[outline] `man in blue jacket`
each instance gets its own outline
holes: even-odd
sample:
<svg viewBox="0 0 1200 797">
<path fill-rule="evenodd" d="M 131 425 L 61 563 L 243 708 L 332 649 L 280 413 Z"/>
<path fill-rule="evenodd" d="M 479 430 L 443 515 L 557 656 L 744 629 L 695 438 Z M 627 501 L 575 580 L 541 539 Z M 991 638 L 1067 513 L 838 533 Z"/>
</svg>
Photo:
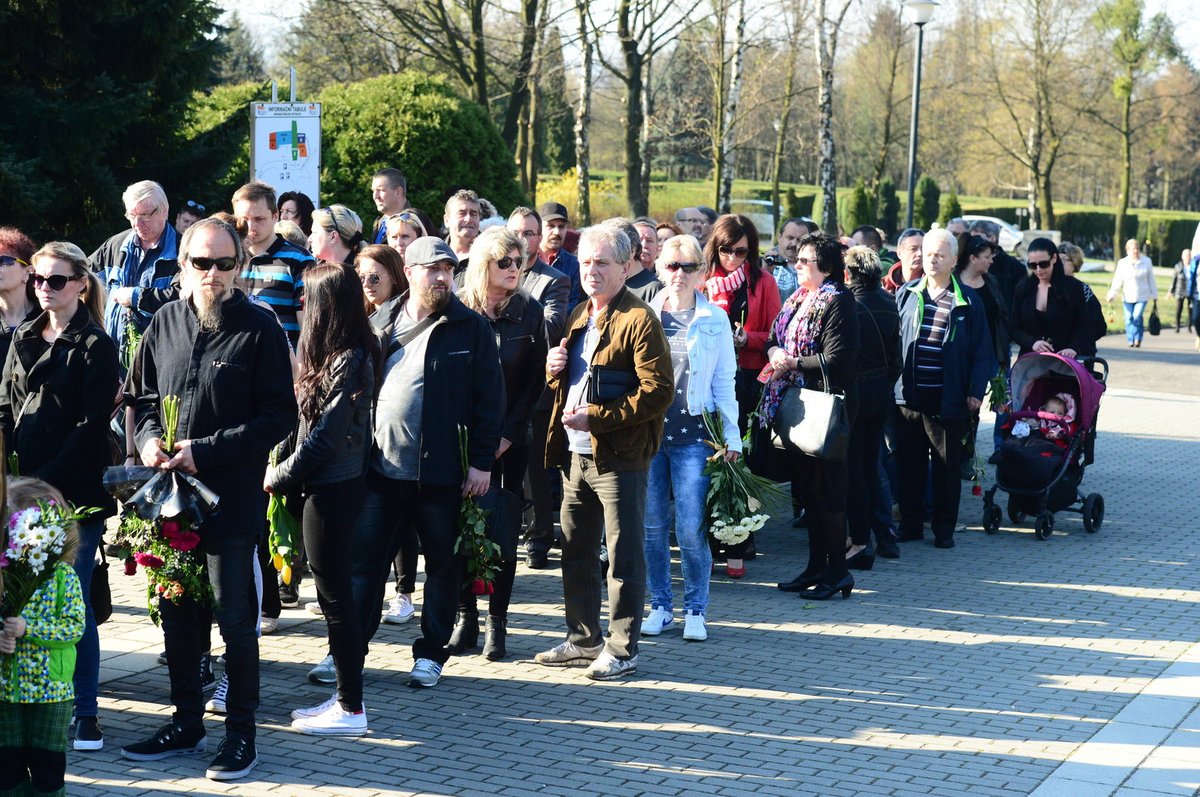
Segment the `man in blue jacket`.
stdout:
<svg viewBox="0 0 1200 797">
<path fill-rule="evenodd" d="M 986 387 L 998 368 L 981 299 L 970 287 L 963 285 L 952 275 L 957 253 L 957 241 L 945 230 L 935 229 L 924 237 L 922 259 L 924 276 L 901 287 L 895 295 L 899 312 L 903 370 L 895 390 L 898 408 L 896 457 L 901 515 L 899 541 L 921 540 L 923 536 L 923 500 L 931 455 L 932 463 L 934 510 L 931 526 L 937 548 L 953 548 L 959 503 L 962 439 L 969 414 L 979 410 Z"/>
</svg>

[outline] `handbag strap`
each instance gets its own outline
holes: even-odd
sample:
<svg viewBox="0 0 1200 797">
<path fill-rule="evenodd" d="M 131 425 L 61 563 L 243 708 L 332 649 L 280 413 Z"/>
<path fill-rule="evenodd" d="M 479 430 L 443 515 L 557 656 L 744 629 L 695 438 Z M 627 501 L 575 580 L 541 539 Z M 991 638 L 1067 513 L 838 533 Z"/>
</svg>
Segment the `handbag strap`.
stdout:
<svg viewBox="0 0 1200 797">
<path fill-rule="evenodd" d="M 825 355 L 823 353 L 818 353 L 818 362 L 822 378 L 822 388 L 824 393 L 831 393 L 833 392 L 830 387 Z"/>
<path fill-rule="evenodd" d="M 386 356 L 390 357 L 398 351 L 406 346 L 413 340 L 433 324 L 439 318 L 438 314 L 430 314 L 416 325 L 401 335 L 388 346 Z"/>
<path fill-rule="evenodd" d="M 877 337 L 879 341 L 885 364 L 885 375 L 890 364 L 888 352 L 882 336 L 881 330 L 870 309 L 864 306 L 865 311 L 872 323 L 877 333 Z"/>
</svg>

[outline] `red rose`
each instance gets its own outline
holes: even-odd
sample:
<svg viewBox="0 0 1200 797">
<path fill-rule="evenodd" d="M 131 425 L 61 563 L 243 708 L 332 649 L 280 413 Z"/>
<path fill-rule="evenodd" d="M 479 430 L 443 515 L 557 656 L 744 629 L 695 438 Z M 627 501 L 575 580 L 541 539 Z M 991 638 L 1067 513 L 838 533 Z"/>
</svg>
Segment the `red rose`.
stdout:
<svg viewBox="0 0 1200 797">
<path fill-rule="evenodd" d="M 493 582 L 489 582 L 491 581 L 485 583 L 486 594 L 490 595 L 493 594 L 495 590 Z"/>
<path fill-rule="evenodd" d="M 475 595 L 479 595 L 488 594 L 487 591 L 488 584 L 481 578 L 475 578 L 471 584 L 471 592 Z"/>
<path fill-rule="evenodd" d="M 134 558 L 137 564 L 143 567 L 152 569 L 162 567 L 164 563 L 162 559 L 150 553 L 139 552 L 134 554 Z"/>
<path fill-rule="evenodd" d="M 170 537 L 180 532 L 181 526 L 177 520 L 164 520 L 161 525 L 161 530 L 164 536 Z"/>
<path fill-rule="evenodd" d="M 977 484 L 972 486 L 972 496 L 982 496 L 982 486 Z"/>
<path fill-rule="evenodd" d="M 124 572 L 126 576 L 131 576 L 135 575 L 137 568 L 137 561 L 132 557 L 127 557 L 124 561 Z"/>
<path fill-rule="evenodd" d="M 200 542 L 200 538 L 199 534 L 189 531 L 179 531 L 170 538 L 169 545 L 172 548 L 179 551 L 190 551 L 196 548 Z"/>
</svg>

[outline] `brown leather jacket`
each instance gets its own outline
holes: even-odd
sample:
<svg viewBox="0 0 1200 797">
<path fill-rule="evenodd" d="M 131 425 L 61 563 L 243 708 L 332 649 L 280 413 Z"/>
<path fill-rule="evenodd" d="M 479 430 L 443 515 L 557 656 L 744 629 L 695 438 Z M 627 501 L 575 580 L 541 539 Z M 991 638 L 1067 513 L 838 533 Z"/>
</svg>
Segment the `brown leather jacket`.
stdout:
<svg viewBox="0 0 1200 797">
<path fill-rule="evenodd" d="M 590 364 L 632 370 L 639 376 L 640 386 L 636 392 L 602 405 L 590 405 L 587 410 L 594 458 L 598 472 L 645 470 L 661 444 L 665 415 L 671 404 L 674 380 L 669 348 L 660 322 L 652 309 L 627 289 L 623 287 L 596 319 L 599 340 Z M 545 455 L 547 467 L 562 466 L 567 454 L 567 438 L 561 420 L 569 386 L 565 370 L 557 376 L 547 373 L 547 384 L 554 397 Z M 584 300 L 571 312 L 564 334 L 569 346 L 576 336 L 585 333 L 591 302 Z"/>
</svg>

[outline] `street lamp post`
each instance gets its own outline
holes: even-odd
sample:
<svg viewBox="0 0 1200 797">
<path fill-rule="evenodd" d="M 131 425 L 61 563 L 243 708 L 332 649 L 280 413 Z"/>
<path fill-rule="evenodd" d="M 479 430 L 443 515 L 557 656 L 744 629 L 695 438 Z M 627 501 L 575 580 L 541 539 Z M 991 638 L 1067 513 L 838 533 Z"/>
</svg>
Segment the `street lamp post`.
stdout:
<svg viewBox="0 0 1200 797">
<path fill-rule="evenodd" d="M 917 43 L 914 61 L 914 70 L 910 127 L 906 221 L 906 227 L 913 227 L 913 219 L 919 120 L 921 75 L 923 44 L 923 29 L 938 5 L 934 0 L 905 0 L 904 5 L 910 19 L 917 26 Z"/>
</svg>

